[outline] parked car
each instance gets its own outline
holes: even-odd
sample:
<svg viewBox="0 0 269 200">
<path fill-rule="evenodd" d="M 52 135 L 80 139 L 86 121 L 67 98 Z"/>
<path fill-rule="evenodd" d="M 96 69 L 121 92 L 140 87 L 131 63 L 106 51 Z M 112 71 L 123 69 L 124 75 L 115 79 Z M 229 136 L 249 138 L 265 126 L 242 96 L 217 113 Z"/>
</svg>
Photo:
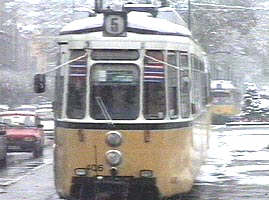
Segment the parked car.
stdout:
<svg viewBox="0 0 269 200">
<path fill-rule="evenodd" d="M 7 159 L 6 161 L 7 155 L 7 149 L 6 132 L 6 124 L 0 121 L 0 167 L 2 167 L 6 166 L 6 165 Z"/>
<path fill-rule="evenodd" d="M 38 108 L 34 105 L 23 105 L 19 106 L 11 109 L 14 111 L 32 111 L 33 112 Z"/>
<path fill-rule="evenodd" d="M 7 149 L 8 152 L 32 152 L 34 157 L 39 157 L 43 154 L 44 140 L 43 126 L 40 124 L 40 120 L 35 112 L 23 111 L 8 111 L 0 113 L 0 121 L 4 122 L 8 126 L 6 127 Z"/>
<path fill-rule="evenodd" d="M 53 139 L 54 137 L 55 125 L 54 118 L 54 114 L 52 109 L 50 108 L 41 108 L 43 109 L 38 109 L 36 110 L 36 114 L 37 114 L 41 121 L 40 122 L 43 126 L 43 130 L 47 138 Z"/>
</svg>

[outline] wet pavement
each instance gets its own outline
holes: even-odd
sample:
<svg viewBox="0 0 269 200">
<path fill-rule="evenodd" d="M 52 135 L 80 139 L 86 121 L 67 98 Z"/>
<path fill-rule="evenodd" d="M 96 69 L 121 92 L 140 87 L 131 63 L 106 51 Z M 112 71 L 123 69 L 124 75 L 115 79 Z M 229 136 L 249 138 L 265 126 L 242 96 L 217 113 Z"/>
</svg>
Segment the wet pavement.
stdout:
<svg viewBox="0 0 269 200">
<path fill-rule="evenodd" d="M 38 158 L 34 158 L 32 152 L 11 152 L 7 154 L 7 166 L 1 169 L 0 170 L 0 188 L 2 188 L 8 186 L 17 182 L 22 179 L 26 176 L 33 170 L 43 165 L 48 163 L 52 163 L 52 155 L 51 150 L 53 142 L 52 140 L 47 140 L 45 144 L 46 145 L 43 154 L 44 154 L 42 157 Z"/>
<path fill-rule="evenodd" d="M 181 199 L 188 200 L 269 200 L 269 127 L 236 127 L 228 128 L 219 126 L 213 129 L 210 135 L 210 148 L 208 151 L 208 159 L 202 167 L 200 176 L 198 178 L 191 192 Z"/>
<path fill-rule="evenodd" d="M 191 192 L 183 195 L 180 199 L 183 200 L 269 200 L 269 127 L 238 127 L 228 128 L 219 126 L 214 127 L 210 135 L 210 148 L 208 151 L 208 158 L 202 167 L 200 175 L 197 179 Z M 9 164 L 8 168 L 0 170 L 0 199 L 7 200 L 59 200 L 54 187 L 52 156 L 52 146 L 48 146 L 45 151 L 43 158 L 37 159 L 33 159 L 31 154 L 21 154 L 19 158 L 17 154 L 8 155 L 14 157 L 15 161 Z"/>
<path fill-rule="evenodd" d="M 53 161 L 52 156 L 52 147 L 51 145 L 44 148 L 44 155 L 40 158 L 33 158 L 32 153 L 8 153 L 8 163 L 6 168 L 0 169 L 0 200 L 43 200 L 58 199 L 54 186 L 53 172 L 52 165 Z"/>
</svg>

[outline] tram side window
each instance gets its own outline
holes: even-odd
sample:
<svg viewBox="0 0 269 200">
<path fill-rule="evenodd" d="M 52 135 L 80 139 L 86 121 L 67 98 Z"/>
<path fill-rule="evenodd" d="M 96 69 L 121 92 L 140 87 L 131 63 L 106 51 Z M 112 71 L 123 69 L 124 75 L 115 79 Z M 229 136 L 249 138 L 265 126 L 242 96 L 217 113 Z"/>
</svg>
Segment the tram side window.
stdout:
<svg viewBox="0 0 269 200">
<path fill-rule="evenodd" d="M 66 115 L 67 113 L 68 118 L 79 119 L 80 119 L 84 118 L 85 114 L 86 102 L 86 86 L 87 64 L 87 57 L 85 57 L 80 59 L 69 64 L 69 75 L 68 84 L 67 105 L 67 110 Z M 86 51 L 80 50 L 71 50 L 70 60 L 72 60 L 79 57 L 84 55 Z"/>
<path fill-rule="evenodd" d="M 137 66 L 132 64 L 99 64 L 92 67 L 91 72 L 90 82 L 91 86 L 90 95 L 90 113 L 91 117 L 97 120 L 109 120 L 113 119 L 122 120 L 133 120 L 137 118 L 139 114 L 139 72 Z"/>
<path fill-rule="evenodd" d="M 166 110 L 165 105 L 165 88 L 164 69 L 164 65 L 156 60 L 164 61 L 163 60 L 163 54 L 161 51 L 153 50 L 150 50 L 146 51 L 146 56 L 149 56 L 154 58 L 155 59 L 148 58 L 150 57 L 145 57 L 144 64 L 144 78 L 143 103 L 144 107 L 143 108 L 143 112 L 145 119 L 151 120 L 158 119 L 164 119 L 166 113 L 165 110 Z"/>
<path fill-rule="evenodd" d="M 201 75 L 201 82 L 202 92 L 201 90 L 202 94 L 202 105 L 204 106 L 208 104 L 208 77 L 206 73 L 204 72 L 202 72 Z M 204 65 L 201 66 L 204 67 Z"/>
<path fill-rule="evenodd" d="M 181 53 L 180 58 L 181 63 L 180 78 L 180 89 L 181 107 L 181 114 L 182 118 L 188 118 L 190 115 L 190 89 L 191 85 L 189 75 L 189 68 L 188 55 L 186 54 Z"/>
<path fill-rule="evenodd" d="M 168 85 L 168 99 L 169 111 L 169 115 L 171 119 L 175 119 L 178 118 L 178 91 L 177 84 L 178 86 L 178 68 L 176 67 L 177 63 L 177 60 L 176 53 L 172 51 L 169 51 L 168 54 L 168 64 L 172 65 L 174 66 L 169 66 L 167 67 Z"/>
<path fill-rule="evenodd" d="M 198 82 L 199 84 L 198 79 L 198 67 L 199 67 L 198 63 L 198 59 L 193 55 L 191 57 L 191 64 L 192 72 L 191 70 L 192 74 L 191 72 L 192 78 L 192 82 L 194 87 L 192 89 L 192 95 L 193 99 L 197 105 L 198 97 L 198 89 L 199 87 Z"/>
<path fill-rule="evenodd" d="M 63 101 L 64 85 L 64 70 L 60 68 L 56 70 L 55 83 L 54 94 L 55 96 L 53 104 L 54 113 L 56 118 L 61 118 L 62 110 Z M 62 52 L 57 54 L 58 59 L 57 62 L 57 66 L 64 62 L 65 56 L 64 58 L 65 54 L 66 53 Z"/>
<path fill-rule="evenodd" d="M 193 84 L 192 93 L 193 101 L 196 110 L 200 110 L 201 109 L 202 93 L 201 95 L 202 89 L 201 75 L 200 66 L 200 62 L 197 56 L 196 55 L 192 55 L 192 80 Z"/>
<path fill-rule="evenodd" d="M 55 88 L 55 97 L 54 106 L 54 111 L 56 118 L 60 118 L 61 117 L 62 109 L 63 96 L 64 90 L 64 77 L 61 73 L 61 69 L 59 69 L 56 71 Z"/>
</svg>

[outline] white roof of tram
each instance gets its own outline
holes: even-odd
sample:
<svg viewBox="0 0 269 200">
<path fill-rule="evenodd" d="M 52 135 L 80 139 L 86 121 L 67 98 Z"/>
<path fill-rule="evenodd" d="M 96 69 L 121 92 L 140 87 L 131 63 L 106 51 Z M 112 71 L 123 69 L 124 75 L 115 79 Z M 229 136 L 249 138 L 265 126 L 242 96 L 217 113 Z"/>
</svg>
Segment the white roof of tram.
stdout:
<svg viewBox="0 0 269 200">
<path fill-rule="evenodd" d="M 211 80 L 211 89 L 227 89 L 232 90 L 230 89 L 235 89 L 234 84 L 233 86 L 232 81 L 224 80 Z"/>
<path fill-rule="evenodd" d="M 164 35 L 162 34 L 174 35 L 187 36 L 191 36 L 191 32 L 189 30 L 183 23 L 174 23 L 165 19 L 157 18 L 152 17 L 149 13 L 132 11 L 132 12 L 128 13 L 128 29 L 132 29 L 132 32 L 142 33 L 149 32 L 153 32 L 153 34 L 157 34 Z M 60 32 L 61 35 L 68 34 L 73 34 L 93 32 L 101 31 L 100 29 L 103 25 L 103 14 L 98 14 L 97 16 L 76 20 L 66 25 Z"/>
</svg>

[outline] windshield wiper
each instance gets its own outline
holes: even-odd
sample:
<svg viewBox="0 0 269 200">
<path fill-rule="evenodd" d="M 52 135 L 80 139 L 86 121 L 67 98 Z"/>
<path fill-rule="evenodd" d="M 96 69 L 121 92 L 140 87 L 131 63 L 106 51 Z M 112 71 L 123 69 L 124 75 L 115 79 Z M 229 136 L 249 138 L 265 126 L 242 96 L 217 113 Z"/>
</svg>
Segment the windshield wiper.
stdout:
<svg viewBox="0 0 269 200">
<path fill-rule="evenodd" d="M 101 110 L 103 115 L 104 115 L 105 119 L 110 121 L 111 124 L 114 125 L 111 117 L 102 99 L 100 96 L 97 96 L 96 99 L 97 103 Z"/>
</svg>

